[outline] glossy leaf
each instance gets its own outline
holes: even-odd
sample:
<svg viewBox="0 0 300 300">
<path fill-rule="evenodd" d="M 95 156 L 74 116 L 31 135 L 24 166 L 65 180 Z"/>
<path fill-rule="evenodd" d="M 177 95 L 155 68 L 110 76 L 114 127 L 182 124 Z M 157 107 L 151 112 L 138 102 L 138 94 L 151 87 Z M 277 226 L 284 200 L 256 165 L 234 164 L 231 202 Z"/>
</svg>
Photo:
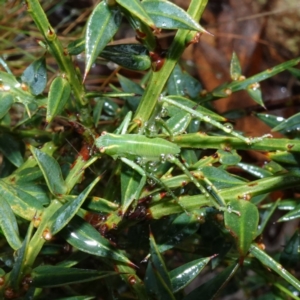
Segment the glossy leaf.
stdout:
<svg viewBox="0 0 300 300">
<path fill-rule="evenodd" d="M 7 201 L 14 213 L 25 219 L 30 221 L 36 214 L 40 214 L 42 212 L 43 208 L 40 202 L 37 201 L 34 197 L 18 188 L 18 186 L 6 183 L 4 180 L 0 180 L 0 193 L 3 198 Z"/>
<path fill-rule="evenodd" d="M 117 113 L 119 109 L 119 106 L 114 102 L 108 98 L 107 97 L 103 97 L 104 102 L 103 107 L 103 111 L 110 116 L 115 116 Z"/>
<path fill-rule="evenodd" d="M 251 254 L 259 260 L 263 265 L 264 266 L 272 270 L 294 287 L 299 291 L 300 289 L 300 281 L 285 269 L 276 261 L 271 257 L 264 251 L 260 249 L 257 245 L 253 243 L 250 248 L 250 250 Z"/>
<path fill-rule="evenodd" d="M 30 146 L 30 149 L 36 160 L 43 174 L 49 189 L 53 195 L 61 195 L 65 194 L 66 190 L 66 188 L 62 175 L 60 167 L 58 163 L 54 158 L 43 152 L 34 147 Z"/>
<path fill-rule="evenodd" d="M 29 183 L 20 183 L 16 184 L 16 185 L 19 190 L 24 192 L 30 195 L 35 198 L 35 200 L 39 202 L 41 205 L 45 206 L 49 205 L 50 201 L 50 196 L 49 198 L 48 190 L 46 185 L 38 184 L 36 184 L 32 182 L 27 182 Z M 41 173 L 39 177 L 43 177 Z"/>
<path fill-rule="evenodd" d="M 69 82 L 64 78 L 60 77 L 56 77 L 52 82 L 49 91 L 48 102 L 46 120 L 49 124 L 53 119 L 54 117 L 60 114 L 63 110 L 70 96 L 71 90 L 71 88 Z"/>
<path fill-rule="evenodd" d="M 149 26 L 150 28 L 155 29 L 155 25 L 151 17 L 145 9 L 139 0 L 116 0 L 116 1 L 119 5 L 127 10 L 131 14 L 135 17 L 140 20 L 145 24 Z"/>
<path fill-rule="evenodd" d="M 148 53 L 147 49 L 143 45 L 137 44 L 123 44 L 110 46 L 105 47 L 100 54 L 100 56 L 121 66 L 128 69 L 132 70 L 143 71 L 149 69 L 151 66 L 151 60 Z"/>
<path fill-rule="evenodd" d="M 96 280 L 103 278 L 113 276 L 118 274 L 115 272 L 101 271 L 84 269 L 74 268 L 68 268 L 57 266 L 50 266 L 44 265 L 46 266 L 40 266 L 36 268 L 32 271 L 32 277 L 33 281 L 32 284 L 36 287 L 53 287 L 85 282 Z"/>
<path fill-rule="evenodd" d="M 7 114 L 11 107 L 13 103 L 14 102 L 13 97 L 10 93 L 3 93 L 3 91 L 0 95 L 0 119 L 1 119 Z"/>
<path fill-rule="evenodd" d="M 183 96 L 188 95 L 192 98 L 196 98 L 198 96 L 201 89 L 201 86 L 198 80 L 197 80 L 186 72 L 182 70 L 180 66 L 176 64 L 167 82 L 168 94 L 171 95 L 176 95 Z"/>
<path fill-rule="evenodd" d="M 230 71 L 231 79 L 234 80 L 238 80 L 240 77 L 242 73 L 242 72 L 239 60 L 235 52 L 233 52 L 230 67 Z"/>
<path fill-rule="evenodd" d="M 127 165 L 123 165 L 122 167 L 121 178 L 121 192 L 122 214 L 123 212 L 124 214 L 132 203 L 134 208 L 136 205 L 142 190 L 146 182 L 146 177 L 142 178 L 141 175 L 136 172 L 132 167 Z"/>
<path fill-rule="evenodd" d="M 19 167 L 22 165 L 23 161 L 23 157 L 21 153 L 21 146 L 19 141 L 13 136 L 7 133 L 4 133 L 0 134 L 0 150 L 2 153 L 14 166 Z"/>
<path fill-rule="evenodd" d="M 257 235 L 259 216 L 258 210 L 256 206 L 250 202 L 243 200 L 233 200 L 229 202 L 230 209 L 240 212 L 240 216 L 233 212 L 225 211 L 224 216 L 225 226 L 230 232 L 233 236 L 236 241 L 237 245 L 239 251 L 241 256 L 245 257 L 247 253 L 252 242 Z"/>
<path fill-rule="evenodd" d="M 49 227 L 50 231 L 53 235 L 57 233 L 63 228 L 67 225 L 77 212 L 89 194 L 96 184 L 100 181 L 101 177 L 96 177 L 96 179 L 76 198 L 72 201 L 70 201 L 66 203 L 56 211 L 50 219 L 49 224 L 53 223 L 52 224 L 50 228 Z"/>
<path fill-rule="evenodd" d="M 74 186 L 82 181 L 84 177 L 84 173 L 89 166 L 98 159 L 96 158 L 98 157 L 90 157 L 91 155 L 90 149 L 88 145 L 83 145 L 76 159 L 73 163 L 72 167 L 69 172 L 65 180 L 65 184 L 67 188 L 67 193 L 68 195 L 73 188 L 74 188 Z"/>
<path fill-rule="evenodd" d="M 36 60 L 26 68 L 21 77 L 22 81 L 29 86 L 30 91 L 33 95 L 37 95 L 41 94 L 44 90 L 46 86 L 47 82 L 47 72 L 45 58 L 44 56 Z"/>
<path fill-rule="evenodd" d="M 171 287 L 171 283 L 168 272 L 167 270 L 159 249 L 155 241 L 154 237 L 150 232 L 150 248 L 151 260 L 153 264 L 154 268 L 156 268 L 161 277 L 165 284 L 169 288 Z"/>
<path fill-rule="evenodd" d="M 155 23 L 156 27 L 164 29 L 182 29 L 193 30 L 197 31 L 206 32 L 189 14 L 179 7 L 171 2 L 162 0 L 143 0 L 142 4 L 144 8 Z"/>
<path fill-rule="evenodd" d="M 184 288 L 193 280 L 199 275 L 205 266 L 209 263 L 212 258 L 213 257 L 205 257 L 207 258 L 202 258 L 192 261 L 181 266 L 169 272 L 169 275 L 171 279 L 172 289 L 173 287 L 173 293 L 175 293 Z"/>
<path fill-rule="evenodd" d="M 19 234 L 18 226 L 16 218 L 10 206 L 3 196 L 0 199 L 0 207 L 1 205 L 0 214 L 0 227 L 6 239 L 6 240 L 12 249 L 16 250 L 20 248 L 22 244 L 21 241 Z"/>
<path fill-rule="evenodd" d="M 97 256 L 103 257 L 109 259 L 120 261 L 132 266 L 133 265 L 125 255 L 122 252 L 115 248 L 111 246 L 109 242 L 99 234 L 99 232 L 88 223 L 76 216 L 75 216 L 68 225 L 67 227 L 62 230 L 60 234 L 74 247 L 84 252 Z"/>
<path fill-rule="evenodd" d="M 152 282 L 154 279 L 154 286 L 151 287 L 149 286 L 150 282 L 146 283 L 151 292 L 153 292 L 162 299 L 175 299 L 172 292 L 171 282 L 168 271 L 167 270 L 165 264 L 157 246 L 153 236 L 151 232 L 150 234 L 150 253 L 151 255 L 149 264 L 151 264 L 150 269 L 152 269 Z"/>
<path fill-rule="evenodd" d="M 182 80 L 183 74 L 183 72 L 181 68 L 178 64 L 176 64 L 173 70 L 168 79 L 167 84 L 168 94 L 171 95 L 175 95 L 184 96 L 186 92 L 185 89 L 184 81 Z"/>
<path fill-rule="evenodd" d="M 4 179 L 7 181 L 12 181 L 18 183 L 25 183 L 39 178 L 43 176 L 37 164 L 37 161 L 31 156 L 29 156 L 25 162 L 8 177 Z M 47 142 L 43 144 L 43 146 L 39 149 L 43 152 L 51 156 L 52 156 L 55 151 L 57 150 L 57 146 L 51 141 L 52 142 Z"/>
<path fill-rule="evenodd" d="M 195 289 L 185 297 L 184 296 L 183 300 L 188 300 L 209 299 L 215 299 L 215 298 L 220 290 L 224 287 L 229 280 L 230 280 L 237 270 L 239 266 L 239 264 L 232 264 L 220 273 L 215 276 L 210 280 L 199 287 Z"/>
<path fill-rule="evenodd" d="M 25 239 L 24 239 L 21 247 L 16 251 L 15 258 L 15 262 L 11 271 L 8 278 L 7 286 L 11 286 L 12 288 L 17 289 L 21 283 L 21 280 L 24 275 L 23 271 L 25 266 L 27 262 L 26 258 L 28 250 L 28 246 L 32 233 L 33 227 L 33 223 L 30 223 L 27 232 Z"/>
<path fill-rule="evenodd" d="M 258 178 L 263 178 L 268 177 L 274 175 L 271 172 L 263 168 L 252 165 L 245 163 L 241 162 L 237 164 L 239 165 L 238 166 L 245 171 L 250 174 Z"/>
<path fill-rule="evenodd" d="M 25 164 L 23 164 L 21 168 L 19 168 L 10 176 L 5 178 L 5 179 L 8 183 L 10 180 L 14 181 L 19 184 L 25 184 L 27 183 L 35 180 L 42 177 L 43 175 L 41 171 L 38 167 L 29 167 L 31 166 L 25 167 L 27 166 L 24 167 Z"/>
<path fill-rule="evenodd" d="M 279 124 L 272 129 L 272 131 L 280 131 L 285 130 L 283 131 L 289 132 L 296 129 L 300 126 L 300 113 L 296 113 L 298 114 L 295 114 L 289 118 L 285 120 L 284 120 Z"/>
<path fill-rule="evenodd" d="M 122 16 L 120 10 L 116 7 L 109 7 L 105 1 L 101 1 L 96 7 L 93 11 L 88 21 L 87 26 L 85 39 L 86 43 L 85 45 L 86 59 L 85 73 L 84 78 L 85 78 L 95 60 L 100 53 L 108 43 L 111 40 L 121 24 Z"/>
<path fill-rule="evenodd" d="M 199 94 L 202 88 L 202 87 L 199 81 L 189 74 L 186 72 L 184 70 L 181 78 L 183 81 L 185 89 L 185 93 L 191 97 L 192 99 L 198 97 Z"/>
<path fill-rule="evenodd" d="M 95 103 L 96 101 L 93 111 L 93 117 L 94 125 L 96 128 L 99 121 L 103 110 L 104 100 L 104 99 L 100 97 L 96 97 L 98 98 L 95 98 Z"/>
<path fill-rule="evenodd" d="M 245 183 L 244 182 L 228 173 L 228 172 L 220 168 L 212 167 L 206 166 L 208 167 L 204 167 L 200 170 L 203 172 L 204 176 L 208 178 L 211 182 L 213 182 L 217 189 L 227 188 L 229 187 L 242 185 Z"/>
<path fill-rule="evenodd" d="M 278 222 L 286 222 L 291 220 L 300 218 L 300 204 L 298 205 L 292 210 L 281 217 L 276 221 Z"/>
<path fill-rule="evenodd" d="M 258 113 L 254 115 L 257 117 L 266 124 L 272 128 L 275 127 L 285 120 L 283 117 L 279 116 L 278 116 L 267 114 Z"/>
<path fill-rule="evenodd" d="M 186 130 L 192 119 L 192 116 L 188 113 L 182 112 L 180 112 L 174 115 L 166 121 L 166 127 L 171 131 L 172 135 L 176 135 L 181 134 Z M 164 129 L 164 132 L 168 133 L 166 129 Z"/>
<path fill-rule="evenodd" d="M 247 87 L 246 90 L 252 99 L 257 103 L 263 107 L 265 107 L 262 97 L 262 93 L 260 87 L 258 83 L 254 83 Z"/>
</svg>

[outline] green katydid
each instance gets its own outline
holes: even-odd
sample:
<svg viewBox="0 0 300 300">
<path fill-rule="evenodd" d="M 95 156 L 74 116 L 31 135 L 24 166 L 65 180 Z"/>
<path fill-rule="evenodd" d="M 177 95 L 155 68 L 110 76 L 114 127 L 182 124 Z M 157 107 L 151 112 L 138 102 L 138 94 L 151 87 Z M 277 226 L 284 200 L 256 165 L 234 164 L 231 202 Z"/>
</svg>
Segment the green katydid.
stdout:
<svg viewBox="0 0 300 300">
<path fill-rule="evenodd" d="M 141 165 L 137 164 L 134 160 L 139 160 L 143 163 L 151 162 L 168 161 L 178 166 L 196 187 L 204 194 L 211 198 L 214 206 L 221 210 L 229 211 L 224 200 L 219 196 L 216 188 L 208 179 L 203 176 L 201 179 L 205 183 L 206 187 L 199 183 L 189 170 L 187 168 L 177 157 L 180 153 L 180 148 L 175 144 L 162 138 L 150 138 L 143 135 L 135 134 L 125 134 L 131 117 L 131 112 L 129 112 L 121 125 L 117 130 L 117 134 L 104 132 L 96 139 L 95 143 L 101 153 L 105 153 L 115 159 L 119 159 L 126 164 L 138 172 L 142 177 L 139 187 L 140 192 L 146 182 L 146 178 L 149 177 L 156 182 L 160 184 L 179 205 L 186 211 L 185 207 L 180 202 L 180 201 L 169 188 L 162 183 L 159 179 L 148 173 L 143 169 Z M 238 214 L 240 212 L 234 212 Z"/>
</svg>

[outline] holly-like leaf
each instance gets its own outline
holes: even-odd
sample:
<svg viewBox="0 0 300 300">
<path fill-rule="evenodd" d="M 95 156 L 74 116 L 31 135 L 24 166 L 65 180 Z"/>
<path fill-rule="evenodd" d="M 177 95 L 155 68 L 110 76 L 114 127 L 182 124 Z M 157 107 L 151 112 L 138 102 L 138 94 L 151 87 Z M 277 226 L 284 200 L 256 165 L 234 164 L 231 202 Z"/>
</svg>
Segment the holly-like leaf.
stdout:
<svg viewBox="0 0 300 300">
<path fill-rule="evenodd" d="M 296 129 L 298 130 L 298 129 L 300 122 L 300 113 L 298 113 L 285 120 L 282 120 L 281 123 L 276 126 L 271 130 L 273 131 L 283 131 L 288 132 L 292 131 Z"/>
<path fill-rule="evenodd" d="M 179 7 L 171 2 L 163 0 L 146 0 L 141 3 L 147 12 L 158 28 L 167 29 L 184 29 L 205 32 L 207 31 L 189 15 L 189 14 Z"/>
<path fill-rule="evenodd" d="M 204 176 L 208 178 L 215 186 L 218 189 L 226 188 L 236 186 L 243 185 L 244 183 L 245 182 L 235 177 L 226 171 L 220 168 L 213 167 L 209 166 L 206 166 L 201 169 L 202 173 L 203 171 Z"/>
<path fill-rule="evenodd" d="M 151 255 L 146 274 L 146 281 L 145 283 L 149 293 L 154 293 L 158 297 L 162 299 L 173 300 L 175 299 L 172 290 L 171 281 L 166 266 L 160 253 L 152 233 L 150 233 L 150 253 Z"/>
<path fill-rule="evenodd" d="M 207 258 L 203 258 L 192 261 L 181 266 L 173 270 L 169 273 L 173 290 L 173 294 L 180 290 L 184 288 L 193 280 L 200 274 L 203 269 L 213 257 L 205 257 Z"/>
<path fill-rule="evenodd" d="M 0 214 L 0 227 L 8 243 L 12 248 L 12 249 L 16 250 L 20 248 L 22 244 L 21 241 L 19 234 L 18 226 L 16 218 L 10 206 L 3 196 L 0 199 L 0 207 L 1 205 Z"/>
<path fill-rule="evenodd" d="M 228 203 L 232 211 L 225 211 L 224 216 L 225 225 L 235 239 L 239 251 L 242 257 L 245 257 L 249 249 L 252 242 L 257 235 L 259 216 L 258 210 L 256 206 L 250 202 L 243 200 L 233 200 Z M 240 216 L 236 213 L 232 210 L 239 212 Z"/>
<path fill-rule="evenodd" d="M 51 84 L 49 91 L 48 102 L 46 120 L 48 123 L 52 121 L 54 117 L 61 113 L 67 102 L 70 96 L 71 91 L 71 87 L 68 81 L 64 78 L 60 77 L 56 77 Z"/>
<path fill-rule="evenodd" d="M 26 68 L 21 77 L 22 81 L 29 86 L 30 91 L 33 95 L 37 95 L 41 94 L 44 90 L 46 86 L 47 82 L 47 72 L 45 58 L 46 57 L 42 57 L 36 60 Z"/>
<path fill-rule="evenodd" d="M 121 23 L 122 17 L 121 13 L 117 6 L 111 7 L 107 5 L 105 1 L 101 1 L 96 7 L 93 11 L 88 21 L 85 39 L 86 62 L 84 78 L 85 78 L 91 67 L 97 57 L 107 44 L 111 40 L 118 29 Z"/>
<path fill-rule="evenodd" d="M 109 241 L 102 237 L 98 231 L 88 223 L 79 217 L 75 216 L 68 225 L 67 227 L 62 230 L 60 234 L 66 239 L 69 244 L 78 249 L 82 251 L 93 255 L 102 257 L 108 259 L 120 261 L 129 265 L 130 266 L 134 266 L 126 256 L 119 250 L 113 247 L 109 242 Z"/>
<path fill-rule="evenodd" d="M 58 163 L 54 158 L 43 152 L 34 147 L 30 146 L 30 149 L 36 160 L 44 176 L 46 182 L 49 189 L 53 195 L 64 195 L 67 189 L 64 180 L 62 176 L 61 169 Z"/>
<path fill-rule="evenodd" d="M 43 207 L 39 201 L 28 193 L 18 188 L 18 185 L 14 185 L 5 181 L 6 180 L 0 180 L 0 192 L 1 196 L 6 200 L 15 214 L 27 220 L 31 220 L 37 213 L 37 215 L 41 213 L 43 209 Z"/>
<path fill-rule="evenodd" d="M 241 160 L 241 156 L 237 154 L 236 150 L 227 151 L 220 149 L 216 152 L 220 155 L 220 163 L 224 165 L 234 165 L 238 164 Z"/>
<path fill-rule="evenodd" d="M 117 3 L 131 14 L 142 22 L 150 27 L 150 28 L 155 29 L 155 25 L 153 21 L 148 13 L 144 8 L 142 3 L 138 0 L 116 0 Z M 125 14 L 126 16 L 126 11 Z"/>
<path fill-rule="evenodd" d="M 151 60 L 148 53 L 147 49 L 143 45 L 137 44 L 122 44 L 120 45 L 114 45 L 105 47 L 100 54 L 100 56 L 121 66 L 128 69 L 142 71 L 149 69 L 151 66 Z"/>
<path fill-rule="evenodd" d="M 91 191 L 94 187 L 99 181 L 101 177 L 97 177 L 81 194 L 72 201 L 68 202 L 58 209 L 51 218 L 49 222 L 51 226 L 50 230 L 52 234 L 56 234 L 58 232 L 64 227 L 67 225 L 77 212 Z"/>
</svg>

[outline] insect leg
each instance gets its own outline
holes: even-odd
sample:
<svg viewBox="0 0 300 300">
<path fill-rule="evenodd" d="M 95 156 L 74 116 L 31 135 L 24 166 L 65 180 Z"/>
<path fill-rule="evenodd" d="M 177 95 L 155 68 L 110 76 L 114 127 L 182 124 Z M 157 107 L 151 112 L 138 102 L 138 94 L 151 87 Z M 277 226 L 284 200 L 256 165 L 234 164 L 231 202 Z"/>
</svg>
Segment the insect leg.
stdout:
<svg viewBox="0 0 300 300">
<path fill-rule="evenodd" d="M 194 184 L 202 193 L 208 197 L 210 197 L 215 207 L 221 211 L 226 211 L 235 213 L 239 216 L 241 214 L 237 211 L 231 210 L 230 207 L 226 207 L 226 203 L 224 199 L 219 195 L 218 191 L 211 181 L 204 176 L 201 176 L 201 180 L 205 181 L 206 187 L 200 184 L 187 168 L 180 162 L 178 158 L 177 158 L 173 155 L 169 155 L 165 158 L 170 162 L 173 163 L 181 169 L 184 173 Z"/>
<path fill-rule="evenodd" d="M 154 181 L 154 182 L 158 183 L 161 187 L 167 191 L 167 192 L 185 212 L 185 213 L 189 214 L 188 213 L 186 209 L 181 203 L 179 199 L 166 184 L 164 184 L 161 180 L 147 172 L 146 173 L 147 177 L 148 177 Z"/>
<path fill-rule="evenodd" d="M 144 186 L 146 182 L 147 177 L 151 179 L 158 184 L 167 191 L 167 192 L 176 202 L 187 214 L 187 211 L 185 207 L 180 203 L 180 201 L 176 195 L 172 192 L 170 188 L 166 185 L 159 179 L 148 172 L 147 172 L 140 166 L 134 162 L 126 158 L 120 158 L 120 160 L 126 164 L 139 173 L 142 177 L 142 179 L 139 185 L 135 194 L 136 201 L 138 199 Z"/>
<path fill-rule="evenodd" d="M 118 128 L 116 129 L 114 133 L 117 134 L 124 134 L 126 133 L 130 122 L 132 118 L 132 113 L 133 112 L 129 111 L 124 118 L 122 122 Z"/>
</svg>

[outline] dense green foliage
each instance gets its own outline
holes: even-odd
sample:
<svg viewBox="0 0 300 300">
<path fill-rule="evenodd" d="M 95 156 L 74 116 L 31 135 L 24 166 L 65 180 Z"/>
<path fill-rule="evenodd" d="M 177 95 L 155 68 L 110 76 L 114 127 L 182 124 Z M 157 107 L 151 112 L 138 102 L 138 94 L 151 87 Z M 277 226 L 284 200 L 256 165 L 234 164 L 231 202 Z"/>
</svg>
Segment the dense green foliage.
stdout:
<svg viewBox="0 0 300 300">
<path fill-rule="evenodd" d="M 48 77 L 54 65 L 48 65 L 45 56 L 32 60 L 20 77 L 13 75 L 2 58 L 0 63 L 6 70 L 0 72 L 0 111 L 1 121 L 0 150 L 3 155 L 0 184 L 0 230 L 1 240 L 0 297 L 10 299 L 96 299 L 208 299 L 241 291 L 248 300 L 260 295 L 259 299 L 299 299 L 300 283 L 295 276 L 299 269 L 299 230 L 294 231 L 280 253 L 272 255 L 264 251 L 263 236 L 266 227 L 275 210 L 287 210 L 279 222 L 287 222 L 300 217 L 300 207 L 296 198 L 272 200 L 269 193 L 289 188 L 296 188 L 300 183 L 299 161 L 300 143 L 298 137 L 299 113 L 288 119 L 257 113 L 258 118 L 286 137 L 277 139 L 271 136 L 251 137 L 235 130 L 231 120 L 241 117 L 241 112 L 237 110 L 220 115 L 213 110 L 211 103 L 240 90 L 246 90 L 258 105 L 263 105 L 259 82 L 288 69 L 300 77 L 298 70 L 293 68 L 300 62 L 299 58 L 288 61 L 249 78 L 243 77 L 237 55 L 233 54 L 230 70 L 232 81 L 204 94 L 200 83 L 180 67 L 179 60 L 186 47 L 197 42 L 201 33 L 206 34 L 206 30 L 198 24 L 208 0 L 192 0 L 187 12 L 167 0 L 103 0 L 93 9 L 81 38 L 66 45 L 59 40 L 38 0 L 26 0 L 27 11 L 44 38 L 39 43 L 55 60 L 59 70 Z M 110 84 L 110 90 L 102 93 L 90 89 L 85 83 L 91 69 L 99 56 L 121 66 L 144 74 L 139 84 L 119 74 L 119 85 Z M 124 18 L 136 32 L 140 44 L 108 45 L 121 25 Z M 243 155 L 247 150 L 268 152 L 269 161 L 263 168 L 244 161 Z M 177 30 L 172 43 L 168 50 L 162 50 L 156 37 L 162 30 Z M 85 69 L 82 73 L 73 62 L 72 55 L 85 54 Z M 197 288 L 190 285 L 193 280 L 198 281 Z"/>
</svg>

